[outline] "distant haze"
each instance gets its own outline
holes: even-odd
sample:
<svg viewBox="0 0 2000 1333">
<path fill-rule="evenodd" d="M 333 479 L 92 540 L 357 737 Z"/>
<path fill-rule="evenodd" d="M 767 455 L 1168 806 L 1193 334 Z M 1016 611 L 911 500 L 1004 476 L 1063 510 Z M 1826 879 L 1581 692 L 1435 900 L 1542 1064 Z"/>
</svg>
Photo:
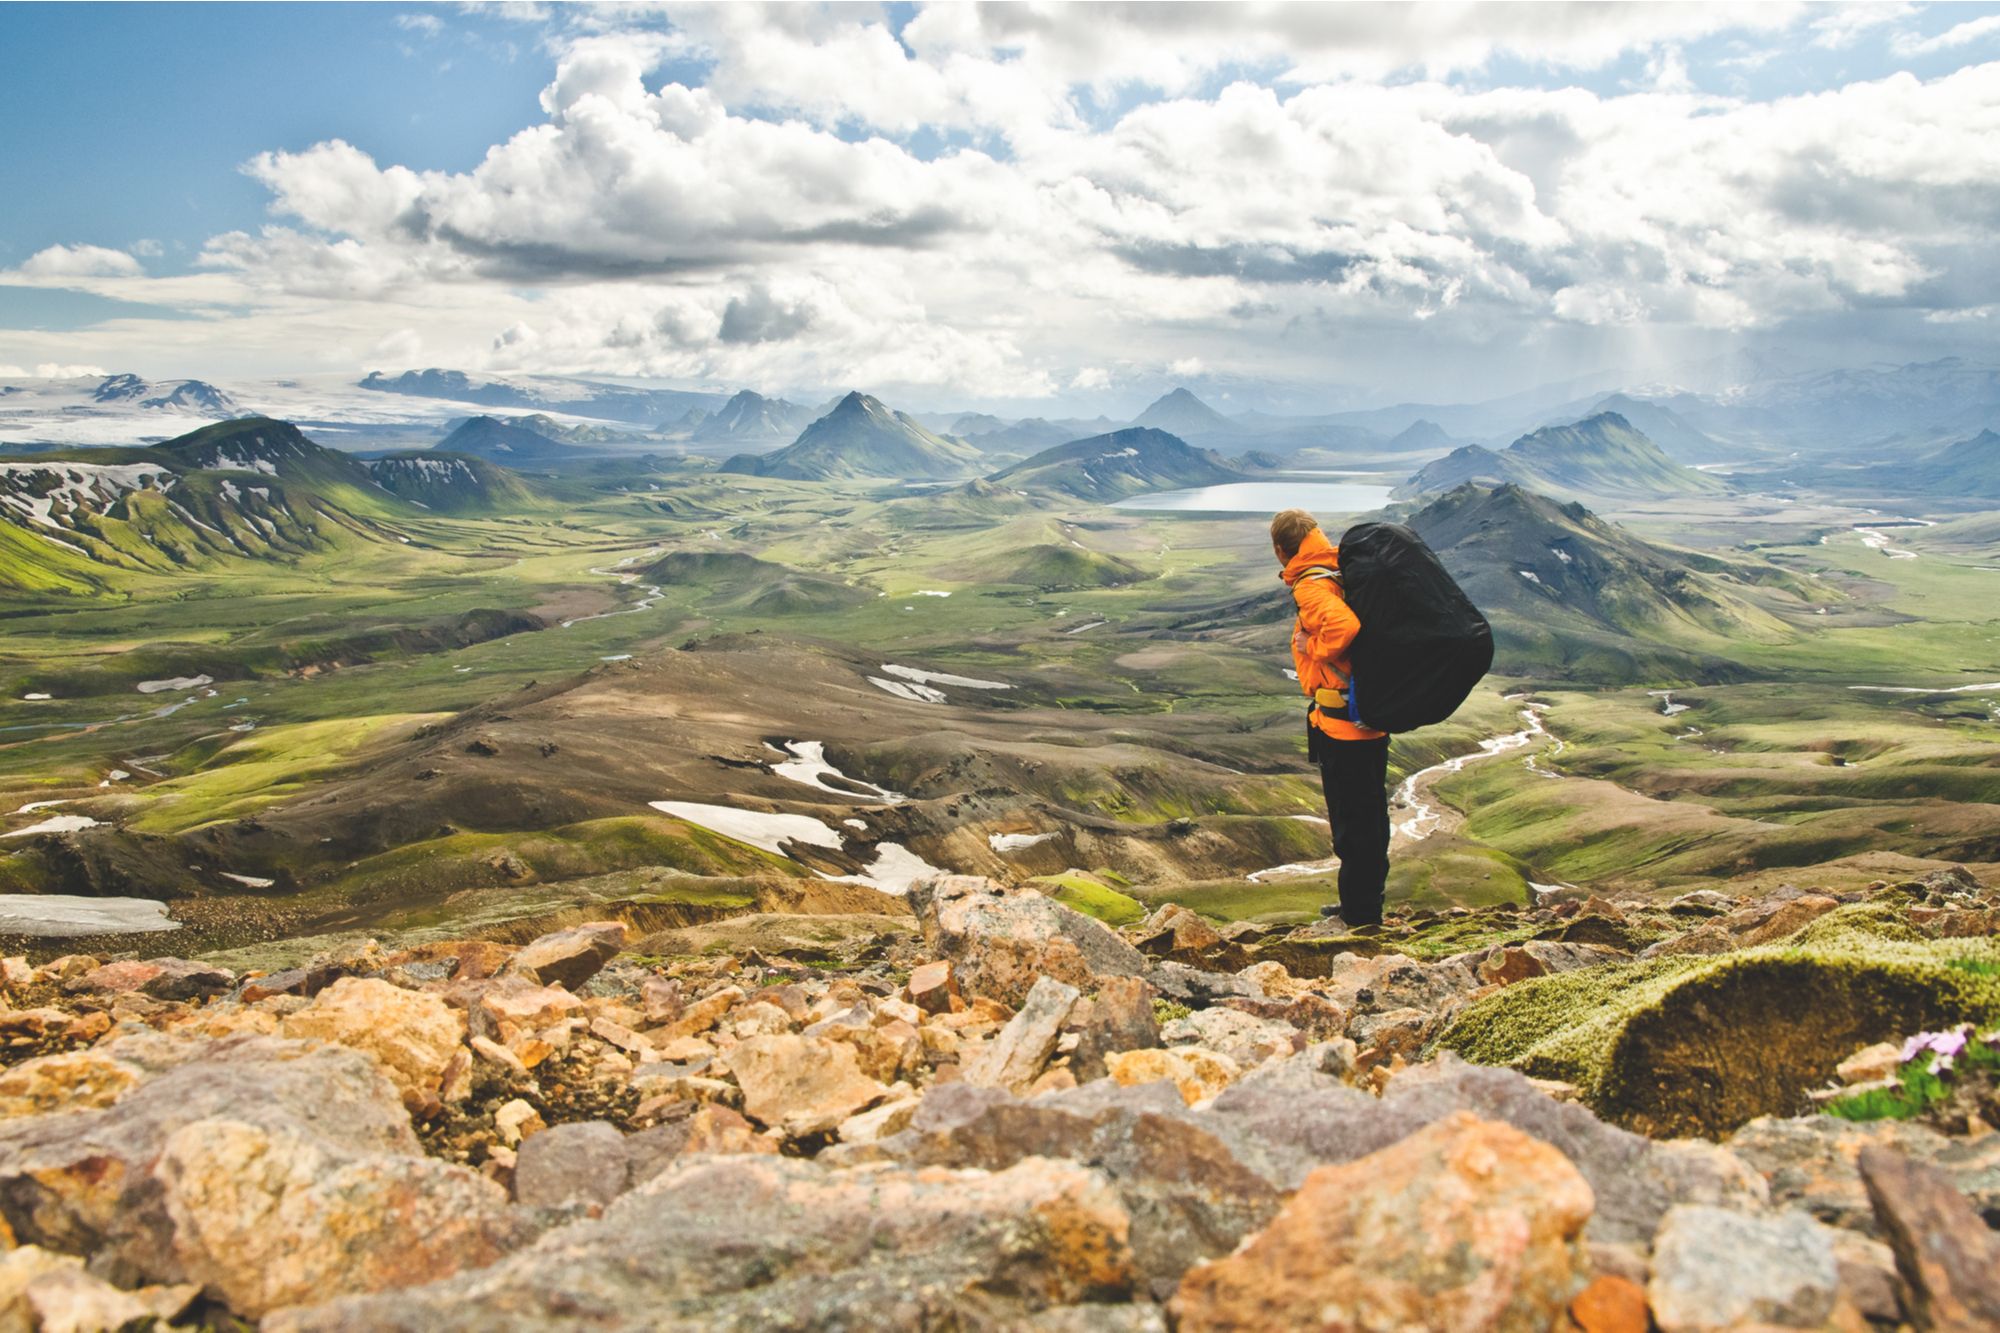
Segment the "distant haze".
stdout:
<svg viewBox="0 0 2000 1333">
<path fill-rule="evenodd" d="M 650 388 L 821 403 L 857 387 L 911 412 L 985 410 L 1006 418 L 1132 417 L 1181 384 L 1217 413 L 1295 415 L 1490 399 L 1553 384 L 1552 403 L 1623 389 L 1712 394 L 1749 357 L 1772 376 L 1990 355 L 2000 276 L 1991 224 L 2000 174 L 2000 22 L 1993 6 L 1519 6 L 669 7 L 663 12 L 507 6 L 207 7 L 0 6 L 0 93 L 15 133 L 0 150 L 11 205 L 0 227 L 0 379 L 85 373 L 229 379 L 425 370 L 624 378 Z"/>
</svg>

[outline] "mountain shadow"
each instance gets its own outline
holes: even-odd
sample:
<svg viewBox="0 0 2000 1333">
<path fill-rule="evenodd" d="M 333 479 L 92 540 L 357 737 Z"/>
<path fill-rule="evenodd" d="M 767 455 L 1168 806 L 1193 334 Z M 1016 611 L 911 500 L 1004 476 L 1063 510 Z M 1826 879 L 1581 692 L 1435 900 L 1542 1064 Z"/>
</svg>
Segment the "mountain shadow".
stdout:
<svg viewBox="0 0 2000 1333">
<path fill-rule="evenodd" d="M 1008 485 L 1023 491 L 1062 495 L 1098 503 L 1108 503 L 1142 492 L 1209 485 L 1244 480 L 1243 472 L 1212 451 L 1194 448 L 1178 437 L 1161 430 L 1135 427 L 1068 443 L 1044 451 L 986 478 L 989 482 Z"/>
</svg>

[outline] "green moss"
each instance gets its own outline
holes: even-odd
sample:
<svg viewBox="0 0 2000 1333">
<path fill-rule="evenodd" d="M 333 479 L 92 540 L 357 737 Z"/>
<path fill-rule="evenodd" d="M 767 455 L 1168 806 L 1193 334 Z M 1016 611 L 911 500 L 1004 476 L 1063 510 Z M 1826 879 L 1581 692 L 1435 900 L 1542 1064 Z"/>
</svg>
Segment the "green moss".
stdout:
<svg viewBox="0 0 2000 1333">
<path fill-rule="evenodd" d="M 1968 941 L 1925 941 L 1890 909 L 1866 904 L 1839 909 L 1784 942 L 1715 957 L 1676 957 L 1628 966 L 1601 967 L 1521 982 L 1466 1008 L 1435 1043 L 1476 1062 L 1511 1066 L 1531 1075 L 1573 1081 L 1599 1116 L 1655 1137 L 1724 1136 L 1757 1115 L 1800 1113 L 1808 1089 L 1825 1083 L 1838 1061 L 1865 1044 L 1965 1021 L 1989 1025 L 2000 1018 L 2000 977 L 1977 975 L 1951 965 L 1968 954 Z M 2000 960 L 2000 942 L 1973 945 L 1979 958 Z"/>
<path fill-rule="evenodd" d="M 1115 927 L 1136 923 L 1148 913 L 1144 904 L 1103 884 L 1093 877 L 1071 872 L 1062 875 L 1039 877 L 1029 881 L 1050 897 L 1081 913 L 1091 916 Z"/>
</svg>

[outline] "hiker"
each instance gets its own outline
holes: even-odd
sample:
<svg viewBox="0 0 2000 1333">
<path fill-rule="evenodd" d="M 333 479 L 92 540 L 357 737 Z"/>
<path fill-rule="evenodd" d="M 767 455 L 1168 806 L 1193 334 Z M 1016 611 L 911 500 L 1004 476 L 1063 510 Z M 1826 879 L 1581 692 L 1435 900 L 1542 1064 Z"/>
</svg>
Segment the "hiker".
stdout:
<svg viewBox="0 0 2000 1333">
<path fill-rule="evenodd" d="M 1361 625 L 1347 603 L 1339 572 L 1339 552 L 1309 513 L 1292 508 L 1277 514 L 1270 525 L 1273 546 L 1298 611 L 1291 647 L 1301 688 L 1314 701 L 1308 711 L 1308 758 L 1320 768 L 1335 852 L 1339 859 L 1338 886 L 1341 918 L 1348 928 L 1381 924 L 1391 832 L 1386 789 L 1388 733 L 1360 726 L 1344 717 L 1351 668 L 1347 652 Z"/>
</svg>

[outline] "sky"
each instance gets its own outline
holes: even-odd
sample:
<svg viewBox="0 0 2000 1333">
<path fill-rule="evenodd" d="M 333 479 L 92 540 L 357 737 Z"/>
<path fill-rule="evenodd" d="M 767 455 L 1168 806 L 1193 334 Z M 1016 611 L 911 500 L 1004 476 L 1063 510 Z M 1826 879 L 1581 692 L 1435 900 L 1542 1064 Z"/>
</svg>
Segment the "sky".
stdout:
<svg viewBox="0 0 2000 1333">
<path fill-rule="evenodd" d="M 1576 378 L 1690 384 L 1738 352 L 1806 368 L 1991 356 L 2000 291 L 2000 4 L 1492 5 L 348 5 L 0 4 L 0 181 L 0 376 L 112 372 L 217 379 L 446 368 L 645 379 L 687 388 L 752 388 L 809 402 L 857 386 L 916 409 L 974 407 L 1051 416 L 1130 406 L 1184 383 L 1226 410 L 1328 411 L 1400 401 L 1473 401 Z"/>
</svg>

